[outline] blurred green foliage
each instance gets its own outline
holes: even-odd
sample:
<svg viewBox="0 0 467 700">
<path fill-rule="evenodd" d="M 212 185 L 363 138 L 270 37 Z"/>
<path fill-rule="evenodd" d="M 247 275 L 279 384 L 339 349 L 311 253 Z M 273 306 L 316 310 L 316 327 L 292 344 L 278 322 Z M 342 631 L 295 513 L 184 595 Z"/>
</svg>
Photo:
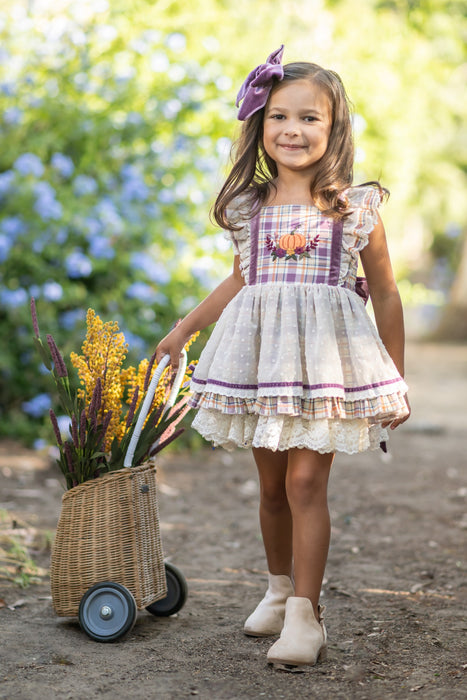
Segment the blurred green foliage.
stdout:
<svg viewBox="0 0 467 700">
<path fill-rule="evenodd" d="M 0 28 L 0 434 L 28 439 L 50 435 L 47 419 L 50 386 L 33 349 L 28 298 L 36 296 L 42 333 L 52 333 L 66 356 L 80 347 L 85 331 L 85 312 L 91 306 L 105 320 L 117 320 L 129 343 L 133 362 L 150 353 L 169 327 L 225 275 L 231 264 L 224 236 L 209 224 L 208 212 L 223 176 L 232 139 L 236 132 L 234 98 L 244 75 L 282 43 L 286 44 L 285 61 L 312 60 L 339 71 L 355 106 L 356 182 L 379 178 L 393 193 L 384 213 L 397 273 L 418 285 L 432 286 L 446 293 L 453 279 L 465 229 L 465 136 L 461 131 L 466 109 L 461 99 L 465 70 L 465 19 L 462 3 L 453 0 L 290 0 L 279 7 L 265 0 L 238 0 L 201 0 L 194 5 L 181 0 L 55 0 L 19 0 L 4 7 Z"/>
</svg>

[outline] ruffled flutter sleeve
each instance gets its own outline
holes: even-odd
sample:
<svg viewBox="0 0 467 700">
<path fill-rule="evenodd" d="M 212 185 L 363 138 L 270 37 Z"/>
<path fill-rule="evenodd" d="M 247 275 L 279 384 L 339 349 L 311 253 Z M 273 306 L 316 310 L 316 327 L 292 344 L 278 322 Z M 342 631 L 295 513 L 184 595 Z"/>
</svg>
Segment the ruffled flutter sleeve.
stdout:
<svg viewBox="0 0 467 700">
<path fill-rule="evenodd" d="M 244 198 L 238 196 L 230 205 L 227 209 L 228 219 L 235 225 L 241 227 L 237 230 L 224 230 L 224 237 L 233 243 L 234 254 L 240 256 L 240 268 L 244 279 L 248 278 L 249 263 L 250 255 L 250 247 L 249 243 L 250 237 L 250 217 L 248 201 Z"/>
<path fill-rule="evenodd" d="M 377 186 L 367 185 L 366 186 L 352 187 L 345 192 L 351 213 L 344 220 L 344 246 L 350 251 L 360 251 L 367 245 L 369 237 L 378 220 L 378 215 L 377 213 L 382 201 L 383 193 Z"/>
</svg>

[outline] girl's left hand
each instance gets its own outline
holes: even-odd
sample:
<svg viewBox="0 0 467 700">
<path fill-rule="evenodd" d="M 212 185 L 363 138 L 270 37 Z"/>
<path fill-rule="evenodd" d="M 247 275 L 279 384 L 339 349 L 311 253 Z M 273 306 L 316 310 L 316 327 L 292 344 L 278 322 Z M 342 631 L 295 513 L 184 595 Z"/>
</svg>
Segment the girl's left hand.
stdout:
<svg viewBox="0 0 467 700">
<path fill-rule="evenodd" d="M 411 409 L 407 394 L 404 396 L 408 411 L 407 415 L 392 421 L 387 421 L 381 424 L 384 429 L 389 426 L 391 430 L 393 430 L 402 424 L 407 421 L 411 414 Z"/>
</svg>

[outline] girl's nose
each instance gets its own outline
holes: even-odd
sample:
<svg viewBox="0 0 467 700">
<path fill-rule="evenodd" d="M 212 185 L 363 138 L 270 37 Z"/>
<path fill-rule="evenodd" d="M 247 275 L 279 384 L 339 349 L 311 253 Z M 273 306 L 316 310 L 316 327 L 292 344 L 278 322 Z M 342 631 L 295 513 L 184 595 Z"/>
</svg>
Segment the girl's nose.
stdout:
<svg viewBox="0 0 467 700">
<path fill-rule="evenodd" d="M 299 129 L 297 124 L 293 123 L 288 123 L 285 128 L 284 133 L 288 135 L 298 135 L 299 133 Z"/>
</svg>

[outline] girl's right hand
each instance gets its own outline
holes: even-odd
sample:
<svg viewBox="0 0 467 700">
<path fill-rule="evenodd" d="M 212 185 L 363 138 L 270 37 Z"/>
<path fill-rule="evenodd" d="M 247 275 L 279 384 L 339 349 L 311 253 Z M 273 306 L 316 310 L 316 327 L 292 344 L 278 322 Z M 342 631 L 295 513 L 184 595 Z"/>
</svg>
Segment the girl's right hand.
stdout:
<svg viewBox="0 0 467 700">
<path fill-rule="evenodd" d="M 166 354 L 170 355 L 170 364 L 174 371 L 178 369 L 180 357 L 183 349 L 187 341 L 183 338 L 178 330 L 176 326 L 158 345 L 156 349 L 156 360 L 157 365 Z"/>
</svg>

